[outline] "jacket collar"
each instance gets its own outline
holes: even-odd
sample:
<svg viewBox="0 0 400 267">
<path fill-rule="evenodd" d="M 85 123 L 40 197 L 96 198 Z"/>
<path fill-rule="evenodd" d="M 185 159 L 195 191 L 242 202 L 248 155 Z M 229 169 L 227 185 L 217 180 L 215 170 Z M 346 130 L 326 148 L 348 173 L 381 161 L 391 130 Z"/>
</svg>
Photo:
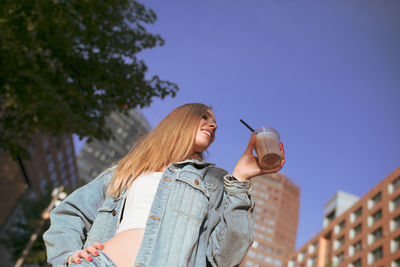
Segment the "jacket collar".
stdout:
<svg viewBox="0 0 400 267">
<path fill-rule="evenodd" d="M 172 165 L 176 167 L 179 167 L 184 166 L 190 164 L 195 165 L 200 167 L 204 167 L 212 165 L 213 166 L 216 164 L 211 162 L 202 161 L 195 159 L 186 159 L 186 160 L 178 162 L 176 162 L 169 165 Z"/>
</svg>

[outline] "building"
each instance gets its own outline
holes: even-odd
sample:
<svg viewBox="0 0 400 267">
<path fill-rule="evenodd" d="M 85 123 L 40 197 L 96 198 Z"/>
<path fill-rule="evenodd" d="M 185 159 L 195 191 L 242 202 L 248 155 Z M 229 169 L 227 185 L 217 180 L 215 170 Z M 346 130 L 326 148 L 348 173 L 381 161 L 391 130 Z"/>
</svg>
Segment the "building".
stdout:
<svg viewBox="0 0 400 267">
<path fill-rule="evenodd" d="M 2 164 L 0 168 L 0 221 L 1 229 L 3 229 L 4 225 L 20 199 L 29 188 L 39 197 L 47 193 L 48 186 L 56 186 L 63 185 L 71 190 L 78 185 L 76 162 L 74 153 L 73 140 L 71 135 L 63 135 L 59 137 L 55 137 L 43 134 L 34 137 L 31 144 L 28 149 L 31 157 L 30 159 L 26 159 L 12 160 L 6 153 L 0 153 L 0 157 Z"/>
<path fill-rule="evenodd" d="M 240 266 L 259 267 L 263 266 L 268 267 L 276 267 L 283 266 L 286 258 L 294 252 L 295 248 L 299 210 L 300 188 L 282 174 L 271 174 L 257 177 L 252 180 L 254 199 L 255 197 L 255 231 L 254 242 Z"/>
<path fill-rule="evenodd" d="M 74 189 L 78 184 L 78 177 L 72 135 L 66 134 L 56 137 L 51 136 L 47 134 L 37 134 L 33 139 L 28 149 L 31 159 L 23 159 L 19 158 L 15 160 L 11 159 L 8 154 L 0 151 L 0 159 L 2 163 L 0 169 L 0 239 L 4 237 L 17 216 L 21 210 L 19 203 L 23 197 L 38 198 L 49 193 L 50 187 L 63 185 L 68 189 Z M 7 259 L 9 256 L 7 248 L 0 244 L 0 255 L 4 260 L 2 266 L 11 266 Z"/>
<path fill-rule="evenodd" d="M 344 211 L 332 216 L 333 211 L 341 209 L 331 203 L 339 203 L 342 201 L 331 201 L 344 196 L 337 195 L 327 203 L 327 208 L 325 220 L 325 228 L 308 242 L 290 256 L 287 265 L 289 267 L 324 267 L 328 266 L 359 267 L 369 266 L 374 267 L 400 267 L 400 168 L 398 168 L 364 196 L 358 200 L 347 198 L 347 201 L 355 202 Z"/>
<path fill-rule="evenodd" d="M 106 124 L 112 131 L 115 138 L 108 141 L 93 140 L 92 142 L 86 142 L 78 156 L 78 170 L 80 179 L 82 179 L 87 182 L 95 177 L 105 169 L 114 165 L 128 152 L 136 141 L 150 130 L 150 125 L 143 115 L 135 109 L 131 109 L 126 116 L 123 113 L 113 112 L 106 118 Z"/>
</svg>

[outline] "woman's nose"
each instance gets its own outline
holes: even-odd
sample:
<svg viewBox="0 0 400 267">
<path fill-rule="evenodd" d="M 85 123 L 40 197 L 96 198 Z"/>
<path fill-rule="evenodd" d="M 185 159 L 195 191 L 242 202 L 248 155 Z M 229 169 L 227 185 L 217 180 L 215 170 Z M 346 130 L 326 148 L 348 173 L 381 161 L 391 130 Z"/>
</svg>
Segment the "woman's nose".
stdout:
<svg viewBox="0 0 400 267">
<path fill-rule="evenodd" d="M 217 125 L 215 121 L 208 121 L 208 123 L 211 128 L 215 128 L 216 130 L 217 126 Z"/>
</svg>

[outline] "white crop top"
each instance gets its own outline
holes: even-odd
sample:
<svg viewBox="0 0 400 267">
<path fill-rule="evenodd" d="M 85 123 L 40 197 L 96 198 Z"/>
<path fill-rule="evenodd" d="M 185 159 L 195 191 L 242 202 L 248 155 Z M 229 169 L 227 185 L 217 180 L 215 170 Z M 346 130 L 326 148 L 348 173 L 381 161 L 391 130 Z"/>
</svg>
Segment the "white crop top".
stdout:
<svg viewBox="0 0 400 267">
<path fill-rule="evenodd" d="M 162 175 L 162 172 L 155 172 L 143 174 L 136 178 L 133 183 L 128 193 L 126 200 L 121 222 L 118 228 L 117 233 L 127 230 L 131 229 L 140 228 L 145 228 L 147 220 L 148 215 Z"/>
</svg>

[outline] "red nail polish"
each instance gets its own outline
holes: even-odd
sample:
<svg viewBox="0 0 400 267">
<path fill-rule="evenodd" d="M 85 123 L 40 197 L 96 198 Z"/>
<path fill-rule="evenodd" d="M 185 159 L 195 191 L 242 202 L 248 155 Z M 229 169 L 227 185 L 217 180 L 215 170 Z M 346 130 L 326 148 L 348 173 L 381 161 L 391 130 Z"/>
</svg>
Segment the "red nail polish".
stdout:
<svg viewBox="0 0 400 267">
<path fill-rule="evenodd" d="M 79 259 L 78 258 L 77 263 L 81 263 L 81 260 Z"/>
<path fill-rule="evenodd" d="M 92 261 L 92 259 L 89 255 L 88 260 L 88 261 Z"/>
<path fill-rule="evenodd" d="M 100 249 L 103 249 L 104 247 L 104 245 L 100 245 Z"/>
<path fill-rule="evenodd" d="M 100 255 L 98 254 L 100 253 L 96 251 L 94 254 L 96 256 Z"/>
</svg>

